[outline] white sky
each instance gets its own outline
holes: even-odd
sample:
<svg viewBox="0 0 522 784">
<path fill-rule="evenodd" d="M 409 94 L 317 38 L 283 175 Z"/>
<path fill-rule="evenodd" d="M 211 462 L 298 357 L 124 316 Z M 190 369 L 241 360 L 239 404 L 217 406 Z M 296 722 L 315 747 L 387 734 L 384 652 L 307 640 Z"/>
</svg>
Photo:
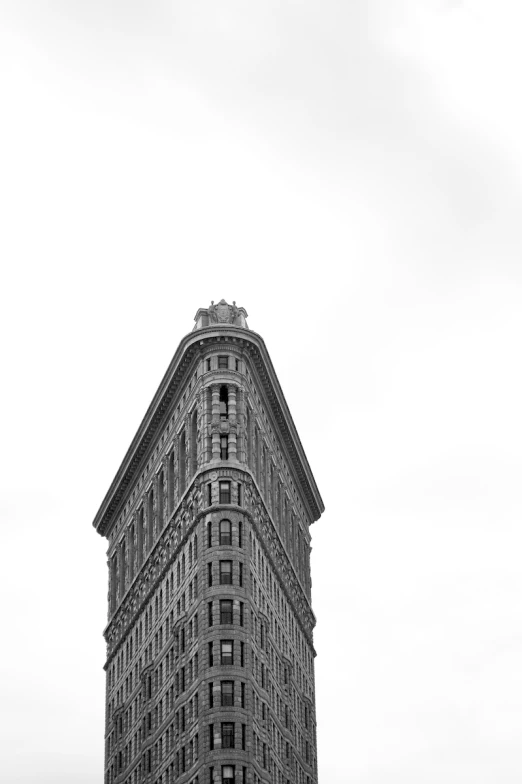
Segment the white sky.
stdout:
<svg viewBox="0 0 522 784">
<path fill-rule="evenodd" d="M 92 520 L 181 337 L 191 330 L 196 309 L 224 297 L 247 308 L 250 326 L 264 336 L 328 510 L 312 530 L 320 784 L 518 784 L 522 777 L 522 629 L 520 549 L 522 420 L 520 405 L 522 122 L 520 96 L 522 7 L 514 0 L 404 0 L 164 2 L 145 0 L 2 0 L 0 7 L 0 257 L 3 263 L 1 323 L 3 339 L 1 489 L 3 630 L 0 770 L 5 783 L 65 784 L 102 782 L 106 592 L 105 543 L 91 527 Z"/>
</svg>

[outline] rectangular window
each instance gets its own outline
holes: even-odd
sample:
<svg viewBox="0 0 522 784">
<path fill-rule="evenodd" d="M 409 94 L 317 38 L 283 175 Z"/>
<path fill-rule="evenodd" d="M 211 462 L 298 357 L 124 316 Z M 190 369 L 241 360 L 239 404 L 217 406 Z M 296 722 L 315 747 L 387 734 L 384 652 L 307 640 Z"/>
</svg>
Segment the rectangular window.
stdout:
<svg viewBox="0 0 522 784">
<path fill-rule="evenodd" d="M 228 435 L 221 435 L 220 440 L 220 456 L 221 460 L 228 460 Z"/>
<path fill-rule="evenodd" d="M 240 602 L 240 626 L 244 626 L 244 603 L 242 602 Z"/>
<path fill-rule="evenodd" d="M 220 584 L 225 584 L 229 585 L 232 584 L 232 561 L 227 560 L 225 561 L 220 561 Z"/>
<path fill-rule="evenodd" d="M 243 585 L 243 564 L 241 561 L 239 564 L 239 586 L 242 587 Z"/>
<path fill-rule="evenodd" d="M 219 537 L 220 545 L 232 545 L 232 531 L 231 524 L 230 520 L 225 519 L 220 521 L 219 526 Z"/>
<path fill-rule="evenodd" d="M 219 483 L 219 504 L 231 504 L 231 485 L 230 481 L 224 481 Z"/>
<path fill-rule="evenodd" d="M 209 748 L 211 751 L 214 750 L 214 726 L 213 724 L 209 724 Z"/>
<path fill-rule="evenodd" d="M 207 521 L 207 547 L 211 549 L 212 543 L 212 525 L 211 521 Z"/>
<path fill-rule="evenodd" d="M 233 665 L 233 640 L 221 640 L 220 643 L 221 661 L 221 665 Z"/>
<path fill-rule="evenodd" d="M 213 604 L 212 602 L 208 602 L 207 606 L 208 618 L 208 627 L 211 627 L 213 624 Z"/>
<path fill-rule="evenodd" d="M 207 372 L 210 372 L 211 368 L 211 360 L 210 358 L 206 360 L 206 368 Z"/>
<path fill-rule="evenodd" d="M 211 587 L 212 585 L 212 564 L 210 561 L 207 565 L 208 579 L 208 587 Z"/>
<path fill-rule="evenodd" d="M 218 369 L 228 369 L 229 365 L 229 360 L 228 356 L 218 356 Z"/>
<path fill-rule="evenodd" d="M 245 651 L 244 653 L 245 646 L 244 642 L 240 642 L 240 663 L 241 667 L 245 667 Z"/>
<path fill-rule="evenodd" d="M 235 747 L 235 742 L 234 733 L 235 727 L 234 723 L 229 722 L 225 722 L 221 724 L 222 749 L 230 749 Z"/>
<path fill-rule="evenodd" d="M 232 600 L 220 600 L 220 624 L 233 624 L 233 604 Z"/>
<path fill-rule="evenodd" d="M 212 490 L 211 483 L 207 483 L 207 506 L 212 506 Z"/>
<path fill-rule="evenodd" d="M 236 358 L 235 361 L 235 370 L 238 371 L 239 371 L 239 359 Z"/>
<path fill-rule="evenodd" d="M 231 765 L 223 765 L 222 768 L 222 784 L 235 784 L 235 766 Z"/>
<path fill-rule="evenodd" d="M 246 725 L 244 724 L 242 724 L 242 750 L 246 750 Z"/>
<path fill-rule="evenodd" d="M 214 704 L 213 699 L 213 682 L 209 682 L 208 687 L 208 692 L 209 708 L 213 708 Z"/>
<path fill-rule="evenodd" d="M 243 488 L 241 483 L 238 483 L 237 488 L 238 506 L 243 506 Z"/>
<path fill-rule="evenodd" d="M 234 706 L 234 681 L 221 681 L 221 706 Z"/>
<path fill-rule="evenodd" d="M 213 642 L 209 642 L 208 645 L 208 667 L 212 667 L 214 663 L 213 660 Z"/>
<path fill-rule="evenodd" d="M 244 682 L 241 682 L 241 707 L 244 708 L 245 708 L 245 693 L 246 689 L 245 684 Z"/>
<path fill-rule="evenodd" d="M 240 521 L 238 525 L 238 545 L 241 549 L 243 546 L 243 523 Z"/>
</svg>

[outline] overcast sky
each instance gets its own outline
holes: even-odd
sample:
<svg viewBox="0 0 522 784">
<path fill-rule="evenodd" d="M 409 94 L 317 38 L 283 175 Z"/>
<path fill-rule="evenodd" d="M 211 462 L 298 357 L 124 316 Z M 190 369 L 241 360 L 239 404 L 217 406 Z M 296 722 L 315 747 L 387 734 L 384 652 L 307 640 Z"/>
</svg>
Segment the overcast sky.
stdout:
<svg viewBox="0 0 522 784">
<path fill-rule="evenodd" d="M 312 530 L 320 784 L 519 784 L 522 778 L 521 443 L 521 258 L 522 116 L 520 96 L 522 10 L 517 0 L 325 0 L 317 1 L 3 0 L 0 4 L 0 257 L 2 261 L 2 415 L 1 486 L 3 631 L 0 770 L 8 784 L 100 784 L 103 772 L 106 546 L 90 524 L 182 336 L 192 329 L 195 310 L 223 297 L 248 309 L 250 326 L 264 337 L 325 503 L 327 512 Z"/>
</svg>

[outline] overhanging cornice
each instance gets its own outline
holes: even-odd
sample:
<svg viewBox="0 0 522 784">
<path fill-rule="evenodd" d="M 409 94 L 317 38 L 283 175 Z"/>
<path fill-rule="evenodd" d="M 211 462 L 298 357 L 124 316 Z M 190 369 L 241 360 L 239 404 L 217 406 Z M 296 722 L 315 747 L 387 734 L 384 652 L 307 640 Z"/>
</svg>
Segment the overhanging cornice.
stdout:
<svg viewBox="0 0 522 784">
<path fill-rule="evenodd" d="M 267 397 L 304 495 L 307 501 L 314 521 L 318 519 L 325 509 L 292 418 L 263 339 L 253 331 L 232 325 L 213 325 L 190 332 L 182 339 L 111 485 L 92 523 L 101 536 L 107 535 L 113 518 L 136 475 L 155 438 L 157 432 L 181 385 L 187 370 L 199 352 L 201 345 L 214 340 L 226 339 L 239 343 L 248 350 Z"/>
</svg>

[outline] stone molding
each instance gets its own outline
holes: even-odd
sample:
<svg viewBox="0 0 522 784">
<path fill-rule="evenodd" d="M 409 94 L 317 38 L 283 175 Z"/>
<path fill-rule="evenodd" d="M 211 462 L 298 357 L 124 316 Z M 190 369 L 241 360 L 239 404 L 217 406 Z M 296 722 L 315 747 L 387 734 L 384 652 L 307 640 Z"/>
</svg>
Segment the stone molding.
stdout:
<svg viewBox="0 0 522 784">
<path fill-rule="evenodd" d="M 280 432 L 291 464 L 296 473 L 299 485 L 306 499 L 313 520 L 317 520 L 325 509 L 279 383 L 263 340 L 258 334 L 243 328 L 225 324 L 215 324 L 197 330 L 183 338 L 113 481 L 93 522 L 94 527 L 102 535 L 107 536 L 116 513 L 127 491 L 132 484 L 143 461 L 161 428 L 165 415 L 181 390 L 188 369 L 201 353 L 201 346 L 206 345 L 206 341 L 225 341 L 229 338 L 247 352 L 259 378 Z"/>
</svg>

